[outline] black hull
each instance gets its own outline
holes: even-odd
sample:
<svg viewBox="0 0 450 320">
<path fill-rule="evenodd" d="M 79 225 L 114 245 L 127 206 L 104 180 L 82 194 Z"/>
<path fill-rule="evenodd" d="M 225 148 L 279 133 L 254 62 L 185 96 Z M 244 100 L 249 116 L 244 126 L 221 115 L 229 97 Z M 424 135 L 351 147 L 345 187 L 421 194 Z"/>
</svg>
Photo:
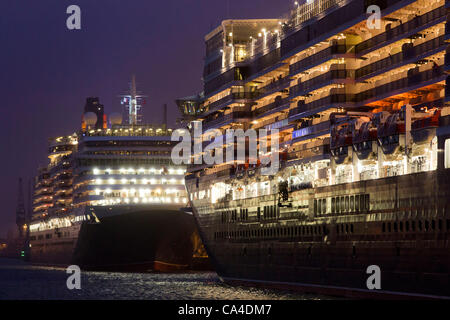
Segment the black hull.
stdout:
<svg viewBox="0 0 450 320">
<path fill-rule="evenodd" d="M 78 236 L 72 240 L 56 239 L 33 244 L 31 254 L 31 261 L 37 264 L 60 265 L 58 266 L 79 265 L 83 270 L 122 271 L 138 272 L 145 271 L 156 271 L 169 272 L 189 269 L 198 264 L 198 259 L 193 258 L 195 244 L 193 240 L 197 232 L 193 216 L 176 208 L 171 209 L 163 207 L 149 210 L 144 208 L 113 215 L 103 212 L 97 207 L 95 211 L 99 218 L 101 223 L 83 222 L 79 230 Z M 206 258 L 201 258 L 200 266 Z"/>
<path fill-rule="evenodd" d="M 290 289 L 326 294 L 351 296 L 424 297 L 450 297 L 450 200 L 448 195 L 450 190 L 450 170 L 431 172 L 298 191 L 290 195 L 294 198 L 309 199 L 310 209 L 314 199 L 355 194 L 370 194 L 370 206 L 359 212 L 316 214 L 303 215 L 299 212 L 277 212 L 275 216 L 255 218 L 251 212 L 269 202 L 269 199 L 249 199 L 210 206 L 209 212 L 205 208 L 205 202 L 193 201 L 194 214 L 199 223 L 202 239 L 212 263 L 222 280 L 234 284 L 243 284 Z M 381 268 L 381 290 L 368 290 L 367 283 L 369 275 L 366 268 L 375 264 Z M 247 208 L 250 212 L 250 218 L 224 221 L 222 211 Z M 187 189 L 196 187 L 189 185 Z"/>
</svg>

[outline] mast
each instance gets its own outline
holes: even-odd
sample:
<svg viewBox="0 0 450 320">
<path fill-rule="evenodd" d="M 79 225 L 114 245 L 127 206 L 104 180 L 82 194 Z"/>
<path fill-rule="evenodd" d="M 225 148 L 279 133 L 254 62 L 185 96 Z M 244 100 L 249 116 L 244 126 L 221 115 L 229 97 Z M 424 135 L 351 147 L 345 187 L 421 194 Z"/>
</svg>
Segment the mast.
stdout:
<svg viewBox="0 0 450 320">
<path fill-rule="evenodd" d="M 145 96 L 139 94 L 137 90 L 135 76 L 133 73 L 131 80 L 129 94 L 121 95 L 122 99 L 121 103 L 125 106 L 125 110 L 127 114 L 126 117 L 128 120 L 128 124 L 135 125 L 141 122 L 142 118 L 140 112 L 143 104 L 145 104 L 145 99 L 144 101 Z"/>
<path fill-rule="evenodd" d="M 167 104 L 164 104 L 163 107 L 163 125 L 166 130 L 167 128 Z"/>
<path fill-rule="evenodd" d="M 18 194 L 16 212 L 16 224 L 18 228 L 20 238 L 23 238 L 24 234 L 24 229 L 26 222 L 26 213 L 25 209 L 24 196 L 22 182 L 22 178 L 19 178 Z"/>
</svg>

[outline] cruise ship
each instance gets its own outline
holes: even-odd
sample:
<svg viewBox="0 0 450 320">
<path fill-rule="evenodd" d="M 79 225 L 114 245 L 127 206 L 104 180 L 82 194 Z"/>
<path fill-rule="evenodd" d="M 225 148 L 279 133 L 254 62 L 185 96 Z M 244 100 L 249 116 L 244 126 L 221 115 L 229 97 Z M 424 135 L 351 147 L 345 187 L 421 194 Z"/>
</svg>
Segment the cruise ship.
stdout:
<svg viewBox="0 0 450 320">
<path fill-rule="evenodd" d="M 450 92 L 447 88 L 449 66 L 447 53 L 449 36 L 447 19 L 450 0 L 299 0 L 284 19 L 225 20 L 205 37 L 206 50 L 203 76 L 204 88 L 200 94 L 176 100 L 189 129 L 201 125 L 204 146 L 209 144 L 211 130 L 218 129 L 223 134 L 229 129 L 262 132 L 258 137 L 256 162 L 248 149 L 245 159 L 224 161 L 212 165 L 190 161 L 186 178 L 187 190 L 206 250 L 221 279 L 228 283 L 294 289 L 327 294 L 360 297 L 450 297 Z M 194 148 L 192 160 L 199 156 L 225 154 L 226 147 L 237 148 L 237 141 L 233 139 L 213 148 L 199 150 Z M 276 159 L 280 160 L 274 170 L 265 170 Z M 373 275 L 378 277 L 378 285 L 371 285 Z M 279 148 L 268 148 L 269 141 Z"/>
<path fill-rule="evenodd" d="M 184 182 L 185 166 L 174 165 L 170 158 L 172 145 L 171 130 L 164 125 L 140 125 L 135 115 L 129 118 L 128 124 L 123 124 L 120 114 L 111 115 L 109 123 L 98 98 L 87 98 L 81 129 L 74 134 L 50 139 L 48 151 L 49 165 L 40 169 L 35 182 L 32 219 L 30 223 L 30 256 L 33 263 L 63 266 L 77 265 L 86 270 L 145 271 L 176 271 L 205 266 L 206 258 L 191 211 L 186 209 L 187 199 Z"/>
</svg>

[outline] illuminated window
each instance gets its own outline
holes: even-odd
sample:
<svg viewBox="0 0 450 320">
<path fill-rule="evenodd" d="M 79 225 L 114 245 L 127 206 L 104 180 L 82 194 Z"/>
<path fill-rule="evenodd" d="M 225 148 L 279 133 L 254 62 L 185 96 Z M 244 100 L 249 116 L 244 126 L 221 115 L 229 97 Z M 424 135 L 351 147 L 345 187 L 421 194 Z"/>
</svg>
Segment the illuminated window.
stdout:
<svg viewBox="0 0 450 320">
<path fill-rule="evenodd" d="M 450 139 L 446 139 L 445 144 L 445 168 L 450 168 Z"/>
</svg>

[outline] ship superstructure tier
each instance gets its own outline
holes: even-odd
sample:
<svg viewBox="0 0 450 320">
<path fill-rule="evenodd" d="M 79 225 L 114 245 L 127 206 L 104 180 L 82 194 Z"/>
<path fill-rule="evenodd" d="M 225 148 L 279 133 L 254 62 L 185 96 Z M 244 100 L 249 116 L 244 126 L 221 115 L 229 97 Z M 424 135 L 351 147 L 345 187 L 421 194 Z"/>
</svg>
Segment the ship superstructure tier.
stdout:
<svg viewBox="0 0 450 320">
<path fill-rule="evenodd" d="M 96 130 L 85 132 L 80 136 L 79 149 L 74 159 L 76 166 L 74 184 L 74 208 L 83 205 L 112 205 L 157 203 L 176 204 L 187 204 L 184 183 L 185 167 L 175 166 L 170 159 L 173 144 L 170 134 L 173 130 L 154 126 L 137 125 L 129 126 L 118 125 L 106 130 Z"/>
<path fill-rule="evenodd" d="M 211 130 L 252 129 L 258 132 L 257 159 L 276 156 L 281 162 L 272 174 L 262 174 L 263 165 L 247 154 L 244 161 L 225 161 L 212 165 L 190 164 L 186 180 L 189 196 L 209 254 L 221 276 L 230 281 L 310 284 L 366 289 L 366 269 L 370 264 L 381 265 L 391 281 L 386 290 L 448 295 L 450 260 L 447 247 L 450 230 L 449 194 L 450 140 L 447 77 L 447 14 L 448 0 L 424 1 L 387 0 L 383 1 L 318 0 L 297 2 L 288 18 L 275 20 L 227 20 L 205 37 L 206 49 L 203 92 L 199 95 L 176 100 L 187 121 L 201 122 L 204 138 Z M 238 146 L 235 140 L 192 156 L 225 154 L 228 145 Z M 266 146 L 275 139 L 280 150 L 272 150 Z M 416 255 L 422 255 L 419 262 L 412 261 Z"/>
</svg>

